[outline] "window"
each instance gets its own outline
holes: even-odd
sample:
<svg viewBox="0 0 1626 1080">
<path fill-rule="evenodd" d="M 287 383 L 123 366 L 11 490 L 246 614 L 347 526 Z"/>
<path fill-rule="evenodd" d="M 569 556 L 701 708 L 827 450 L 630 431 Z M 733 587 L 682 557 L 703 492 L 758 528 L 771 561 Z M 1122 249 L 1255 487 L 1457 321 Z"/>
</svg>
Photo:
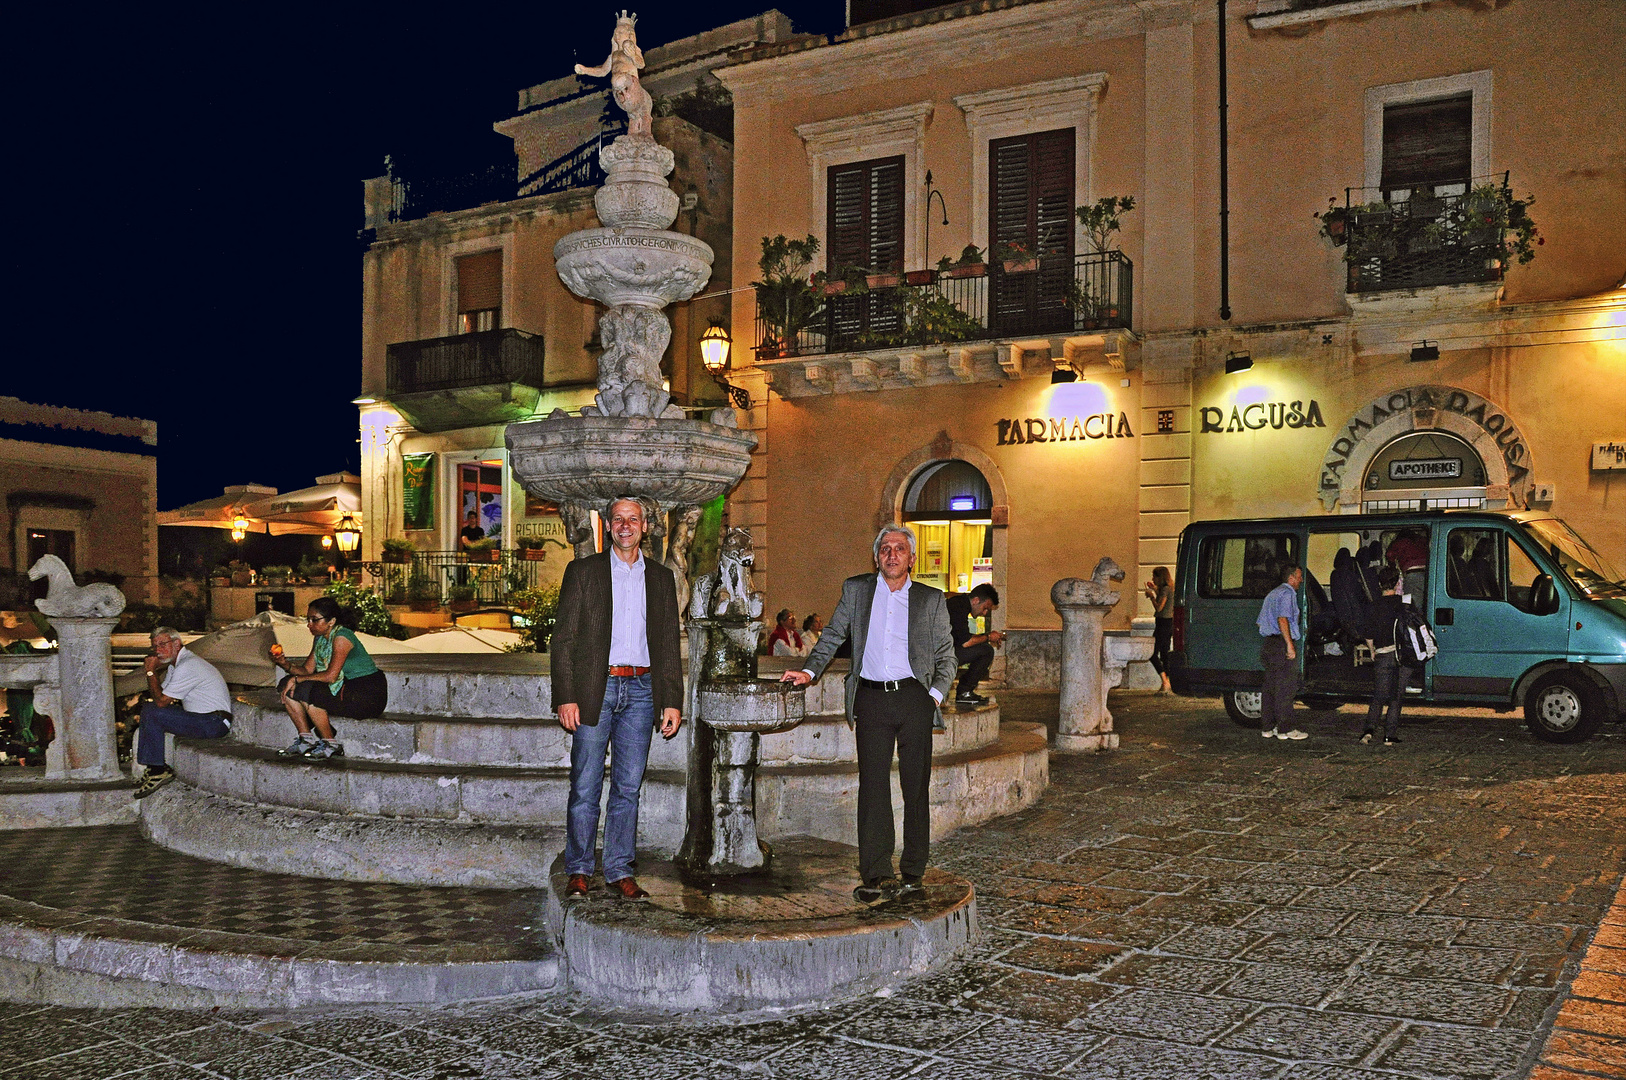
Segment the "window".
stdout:
<svg viewBox="0 0 1626 1080">
<path fill-rule="evenodd" d="M 1522 611 L 1533 614 L 1539 614 L 1535 602 L 1535 581 L 1544 575 L 1532 558 L 1515 542 L 1508 542 L 1506 546 L 1507 554 L 1507 601 Z"/>
<path fill-rule="evenodd" d="M 461 529 L 470 512 L 478 514 L 478 523 L 488 537 L 500 537 L 502 533 L 502 470 L 500 465 L 476 464 L 462 464 L 458 466 L 459 484 L 458 500 L 459 516 L 456 528 Z"/>
<path fill-rule="evenodd" d="M 1256 536 L 1210 537 L 1204 539 L 1199 553 L 1198 574 L 1198 594 L 1204 598 L 1235 599 L 1262 599 L 1281 582 L 1281 568 L 1288 563 L 1296 561 L 1296 539 L 1289 535 L 1260 535 Z"/>
<path fill-rule="evenodd" d="M 1504 601 L 1529 614 L 1544 614 L 1538 610 L 1536 582 L 1546 575 L 1519 543 L 1498 529 L 1453 529 L 1448 537 L 1447 593 L 1455 599 Z"/>
<path fill-rule="evenodd" d="M 1381 185 L 1386 200 L 1392 192 L 1431 187 L 1437 195 L 1460 194 L 1472 172 L 1472 94 L 1466 92 L 1439 99 L 1389 104 L 1383 108 L 1382 131 L 1383 147 Z"/>
<path fill-rule="evenodd" d="M 1075 178 L 1075 131 L 1071 128 L 993 140 L 989 144 L 990 201 L 989 214 L 990 260 L 998 266 L 1014 257 L 1030 269 L 997 273 L 994 283 L 994 318 L 1011 332 L 1041 332 L 1050 328 L 1071 329 L 1072 317 L 1066 303 L 1073 274 Z"/>
<path fill-rule="evenodd" d="M 898 156 L 829 167 L 828 174 L 828 272 L 834 277 L 850 267 L 874 273 L 903 271 L 904 231 L 904 157 Z M 833 298 L 830 305 L 832 337 L 842 339 L 870 332 L 889 332 L 897 328 L 898 310 L 890 295 L 880 293 Z"/>
<path fill-rule="evenodd" d="M 502 273 L 502 252 L 498 250 L 460 257 L 455 260 L 457 283 L 457 333 L 483 332 L 498 329 L 501 323 Z"/>
</svg>

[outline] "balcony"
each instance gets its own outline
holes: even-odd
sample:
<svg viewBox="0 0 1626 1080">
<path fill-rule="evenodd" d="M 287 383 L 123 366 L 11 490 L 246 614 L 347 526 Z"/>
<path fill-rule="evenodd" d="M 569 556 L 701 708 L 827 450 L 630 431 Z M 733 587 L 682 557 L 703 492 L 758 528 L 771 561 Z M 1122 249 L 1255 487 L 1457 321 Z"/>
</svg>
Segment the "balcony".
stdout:
<svg viewBox="0 0 1626 1080">
<path fill-rule="evenodd" d="M 1335 243 L 1346 242 L 1347 292 L 1359 293 L 1493 282 L 1502 278 L 1510 251 L 1508 232 L 1516 234 L 1512 247 L 1524 262 L 1534 229 L 1525 212 L 1525 203 L 1513 199 L 1506 175 L 1395 191 L 1349 188 L 1341 216 L 1336 209 L 1323 216 L 1325 230 Z"/>
<path fill-rule="evenodd" d="M 386 356 L 386 395 L 389 401 L 418 431 L 429 432 L 508 423 L 530 418 L 539 399 L 544 375 L 544 338 L 512 328 L 388 345 Z"/>
<path fill-rule="evenodd" d="M 932 347 L 1003 339 L 1065 337 L 1079 333 L 1129 328 L 1132 314 L 1132 263 L 1121 251 L 1076 256 L 1048 256 L 1022 264 L 979 264 L 946 271 L 923 271 L 900 276 L 902 280 L 855 295 L 836 294 L 811 297 L 800 318 L 776 319 L 759 303 L 757 333 L 759 362 L 780 358 Z"/>
</svg>

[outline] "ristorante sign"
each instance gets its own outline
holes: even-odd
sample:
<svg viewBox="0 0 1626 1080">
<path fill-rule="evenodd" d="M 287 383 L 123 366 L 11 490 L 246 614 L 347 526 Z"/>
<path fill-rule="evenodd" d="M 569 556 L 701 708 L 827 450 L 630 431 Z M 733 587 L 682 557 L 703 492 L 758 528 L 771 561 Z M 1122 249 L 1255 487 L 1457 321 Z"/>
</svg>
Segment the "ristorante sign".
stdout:
<svg viewBox="0 0 1626 1080">
<path fill-rule="evenodd" d="M 1003 419 L 998 421 L 997 445 L 1076 441 L 1118 438 L 1129 438 L 1134 436 L 1125 412 L 1115 414 L 1108 412 L 1083 416 L 1039 417 L 1020 419 Z"/>
</svg>

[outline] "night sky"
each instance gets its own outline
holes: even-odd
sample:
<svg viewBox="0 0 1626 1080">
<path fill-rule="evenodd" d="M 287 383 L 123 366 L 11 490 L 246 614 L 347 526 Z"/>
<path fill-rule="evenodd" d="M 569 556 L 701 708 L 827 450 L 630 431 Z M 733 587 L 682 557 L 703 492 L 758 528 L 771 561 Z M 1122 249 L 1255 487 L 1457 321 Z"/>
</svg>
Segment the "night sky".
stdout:
<svg viewBox="0 0 1626 1080">
<path fill-rule="evenodd" d="M 13 222 L 8 254 L 11 337 L 0 350 L 0 393 L 32 401 L 145 417 L 159 422 L 159 507 L 166 510 L 250 480 L 292 491 L 320 474 L 359 466 L 354 398 L 359 390 L 361 180 L 380 174 L 386 153 L 406 179 L 454 175 L 512 159 L 511 142 L 491 131 L 492 122 L 513 114 L 518 89 L 567 74 L 575 61 L 596 65 L 605 56 L 617 6 L 533 2 L 420 8 L 353 4 L 344 12 L 196 6 L 181 14 L 149 6 L 24 5 L 8 18 L 6 201 Z M 650 47 L 766 10 L 767 2 L 715 1 L 639 10 L 639 44 Z M 839 32 L 845 5 L 839 0 L 779 3 L 800 31 Z"/>
</svg>

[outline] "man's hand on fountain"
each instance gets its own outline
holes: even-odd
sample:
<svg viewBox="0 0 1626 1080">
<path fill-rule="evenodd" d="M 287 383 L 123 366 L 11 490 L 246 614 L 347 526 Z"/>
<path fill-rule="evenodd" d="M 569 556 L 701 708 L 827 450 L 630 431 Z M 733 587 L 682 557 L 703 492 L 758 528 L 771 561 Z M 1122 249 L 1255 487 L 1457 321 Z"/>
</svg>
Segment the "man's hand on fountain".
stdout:
<svg viewBox="0 0 1626 1080">
<path fill-rule="evenodd" d="M 574 733 L 578 728 L 580 721 L 580 709 L 579 704 L 573 703 L 559 705 L 558 713 L 561 726 L 568 732 Z"/>
<path fill-rule="evenodd" d="M 662 716 L 660 730 L 663 737 L 669 739 L 675 736 L 681 726 L 681 714 L 678 708 L 664 708 Z"/>
<path fill-rule="evenodd" d="M 813 681 L 813 677 L 805 670 L 795 669 L 797 670 L 788 670 L 784 672 L 781 678 L 781 682 L 789 682 L 799 686 L 805 686 L 809 684 Z"/>
</svg>

